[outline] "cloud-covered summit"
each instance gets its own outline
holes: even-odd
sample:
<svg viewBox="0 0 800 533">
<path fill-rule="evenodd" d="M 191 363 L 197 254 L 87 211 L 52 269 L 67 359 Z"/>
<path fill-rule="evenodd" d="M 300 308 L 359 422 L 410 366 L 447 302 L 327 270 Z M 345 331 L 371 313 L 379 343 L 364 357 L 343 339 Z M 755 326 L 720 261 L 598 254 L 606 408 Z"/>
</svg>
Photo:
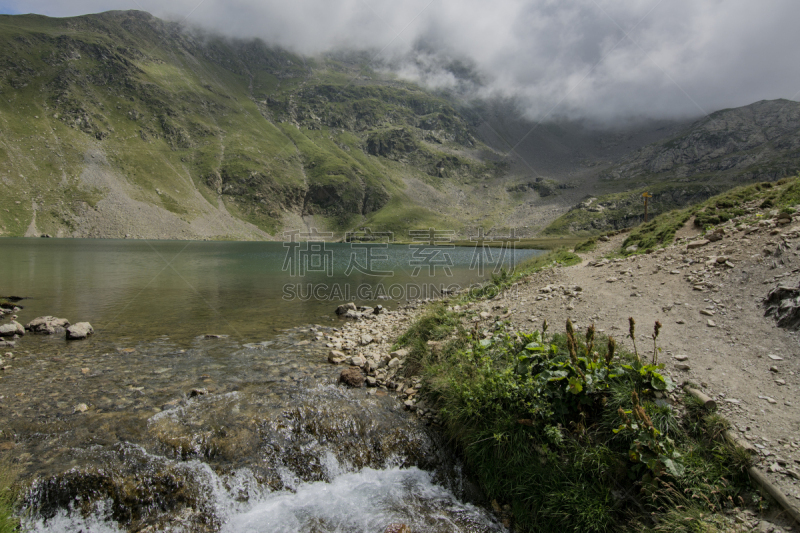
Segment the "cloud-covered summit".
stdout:
<svg viewBox="0 0 800 533">
<path fill-rule="evenodd" d="M 309 55 L 337 48 L 371 49 L 377 64 L 391 65 L 402 75 L 439 88 L 460 83 L 451 66 L 462 65 L 480 95 L 517 98 L 531 119 L 563 117 L 608 121 L 641 117 L 672 118 L 702 115 L 724 107 L 744 105 L 761 99 L 797 98 L 800 91 L 800 75 L 795 42 L 796 21 L 800 19 L 800 3 L 790 0 L 775 0 L 762 3 L 740 0 L 496 0 L 492 2 L 473 0 L 300 0 L 286 1 L 227 0 L 176 0 L 166 3 L 153 0 L 77 0 L 67 3 L 52 0 L 0 1 L 0 9 L 11 13 L 32 12 L 53 16 L 67 16 L 117 9 L 141 9 L 160 17 L 209 28 L 234 37 L 256 37 Z"/>
</svg>

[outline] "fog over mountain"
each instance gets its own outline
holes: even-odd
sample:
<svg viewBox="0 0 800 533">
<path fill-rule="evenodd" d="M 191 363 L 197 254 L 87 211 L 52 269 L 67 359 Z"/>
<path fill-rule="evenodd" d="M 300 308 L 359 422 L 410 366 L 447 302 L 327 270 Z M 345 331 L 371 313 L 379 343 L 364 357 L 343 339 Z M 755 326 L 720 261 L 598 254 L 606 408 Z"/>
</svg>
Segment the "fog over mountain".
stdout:
<svg viewBox="0 0 800 533">
<path fill-rule="evenodd" d="M 7 13 L 37 13 L 53 16 L 67 16 L 118 9 L 142 9 L 160 17 L 238 37 L 257 37 L 307 55 L 338 49 L 368 50 L 376 66 L 395 69 L 399 74 L 432 87 L 453 88 L 468 92 L 470 96 L 500 96 L 518 99 L 529 119 L 579 118 L 605 122 L 643 118 L 679 118 L 701 116 L 722 108 L 744 105 L 763 99 L 796 99 L 800 93 L 800 72 L 796 60 L 795 26 L 800 17 L 800 2 L 777 0 L 759 3 L 741 0 L 573 0 L 568 2 L 524 0 L 499 0 L 492 2 L 473 0 L 296 0 L 291 2 L 244 0 L 176 0 L 168 3 L 151 0 L 76 0 L 68 3 L 51 0 L 0 1 L 0 11 Z"/>
</svg>

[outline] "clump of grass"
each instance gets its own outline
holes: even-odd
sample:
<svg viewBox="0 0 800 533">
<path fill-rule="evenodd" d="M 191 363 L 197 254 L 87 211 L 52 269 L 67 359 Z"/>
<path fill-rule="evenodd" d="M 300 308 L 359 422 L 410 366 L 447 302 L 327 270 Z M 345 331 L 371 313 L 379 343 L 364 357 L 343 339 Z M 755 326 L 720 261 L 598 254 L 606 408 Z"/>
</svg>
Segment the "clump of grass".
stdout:
<svg viewBox="0 0 800 533">
<path fill-rule="evenodd" d="M 548 336 L 546 328 L 530 333 L 512 329 L 508 323 L 495 322 L 491 337 L 480 339 L 458 328 L 459 314 L 440 306 L 419 320 L 402 339 L 409 344 L 415 335 L 427 340 L 448 339 L 446 352 L 435 356 L 427 352 L 418 362 L 424 377 L 422 395 L 438 409 L 447 433 L 490 500 L 511 504 L 516 531 L 547 531 L 554 530 L 600 532 L 667 526 L 685 509 L 695 509 L 710 516 L 749 491 L 745 460 L 734 448 L 713 439 L 725 428 L 719 416 L 689 407 L 684 417 L 673 406 L 656 398 L 655 391 L 672 389 L 675 385 L 661 373 L 663 365 L 644 363 L 636 354 L 620 350 L 613 338 L 603 337 L 591 326 L 581 335 L 568 320 L 564 332 Z M 691 505 L 676 504 L 673 491 L 685 496 Z M 656 323 L 653 334 L 655 360 L 660 327 Z M 631 336 L 635 336 L 635 320 L 629 322 Z"/>
<path fill-rule="evenodd" d="M 637 245 L 636 253 L 645 253 L 660 247 L 664 247 L 674 241 L 675 235 L 680 228 L 682 228 L 692 215 L 692 211 L 687 209 L 671 211 L 658 216 L 632 230 L 630 235 L 624 240 L 621 248 L 624 252 L 629 246 Z"/>
<path fill-rule="evenodd" d="M 592 237 L 575 245 L 573 252 L 577 253 L 583 253 L 591 251 L 595 249 L 597 245 L 597 237 Z"/>
<path fill-rule="evenodd" d="M 563 247 L 542 255 L 531 258 L 517 266 L 516 271 L 522 275 L 538 271 L 555 266 L 570 266 L 581 263 L 581 258 L 574 253 Z"/>
</svg>

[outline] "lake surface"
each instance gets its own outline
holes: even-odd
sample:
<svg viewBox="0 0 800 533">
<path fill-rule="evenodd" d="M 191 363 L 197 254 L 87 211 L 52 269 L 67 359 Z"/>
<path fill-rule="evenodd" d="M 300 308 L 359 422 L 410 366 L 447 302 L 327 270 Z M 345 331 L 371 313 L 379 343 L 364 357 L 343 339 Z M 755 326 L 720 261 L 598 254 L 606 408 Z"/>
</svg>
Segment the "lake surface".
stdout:
<svg viewBox="0 0 800 533">
<path fill-rule="evenodd" d="M 438 248 L 392 245 L 387 248 L 326 242 L 318 252 L 306 243 L 254 242 L 224 242 L 67 239 L 0 239 L 0 296 L 21 296 L 25 322 L 39 315 L 54 315 L 74 322 L 89 321 L 99 334 L 151 338 L 168 333 L 174 340 L 188 341 L 197 335 L 207 333 L 232 335 L 245 342 L 267 339 L 280 330 L 302 324 L 332 322 L 336 306 L 353 300 L 359 305 L 383 305 L 390 308 L 407 300 L 438 296 L 441 288 L 467 287 L 489 276 L 500 259 L 500 252 L 464 247 Z M 508 250 L 501 259 L 507 270 L 539 252 L 532 250 Z"/>
<path fill-rule="evenodd" d="M 24 324 L 41 314 L 92 322 L 96 334 L 85 341 L 66 343 L 63 334 L 20 338 L 0 378 L 0 453 L 18 466 L 31 486 L 25 496 L 28 527 L 36 531 L 381 532 L 389 522 L 407 523 L 415 532 L 503 532 L 489 512 L 468 502 L 474 492 L 436 433 L 391 394 L 377 389 L 347 389 L 337 384 L 341 367 L 328 364 L 322 335 L 337 335 L 344 322 L 332 312 L 339 303 L 394 306 L 410 297 L 435 297 L 441 287 L 464 287 L 481 279 L 474 249 L 365 248 L 346 244 L 325 244 L 322 255 L 304 254 L 306 244 L 267 243 L 4 239 L 0 240 L 0 295 L 25 297 L 18 319 Z M 524 249 L 505 259 L 509 267 L 536 253 Z M 207 333 L 228 336 L 206 340 Z"/>
</svg>

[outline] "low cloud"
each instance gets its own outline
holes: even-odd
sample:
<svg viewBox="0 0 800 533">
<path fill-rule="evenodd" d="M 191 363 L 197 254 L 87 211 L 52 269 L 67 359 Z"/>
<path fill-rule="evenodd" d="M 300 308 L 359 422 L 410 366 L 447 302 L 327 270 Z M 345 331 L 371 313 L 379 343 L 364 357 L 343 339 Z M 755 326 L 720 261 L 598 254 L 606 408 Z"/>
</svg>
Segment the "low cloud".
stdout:
<svg viewBox="0 0 800 533">
<path fill-rule="evenodd" d="M 457 89 L 479 95 L 516 99 L 531 119 L 566 117 L 608 121 L 636 118 L 679 118 L 699 115 L 764 99 L 785 98 L 796 99 L 800 93 L 800 76 L 795 43 L 796 21 L 800 20 L 800 2 L 779 0 L 762 3 L 740 0 L 540 0 L 498 0 L 491 2 L 472 0 L 321 0 L 267 1 L 177 0 L 167 3 L 150 0 L 127 1 L 75 0 L 68 3 L 40 0 L 5 2 L 9 11 L 65 16 L 116 9 L 141 9 L 161 17 L 209 28 L 234 37 L 255 37 L 310 55 L 338 48 L 370 49 L 377 64 L 390 66 L 401 75 L 433 87 Z"/>
</svg>

